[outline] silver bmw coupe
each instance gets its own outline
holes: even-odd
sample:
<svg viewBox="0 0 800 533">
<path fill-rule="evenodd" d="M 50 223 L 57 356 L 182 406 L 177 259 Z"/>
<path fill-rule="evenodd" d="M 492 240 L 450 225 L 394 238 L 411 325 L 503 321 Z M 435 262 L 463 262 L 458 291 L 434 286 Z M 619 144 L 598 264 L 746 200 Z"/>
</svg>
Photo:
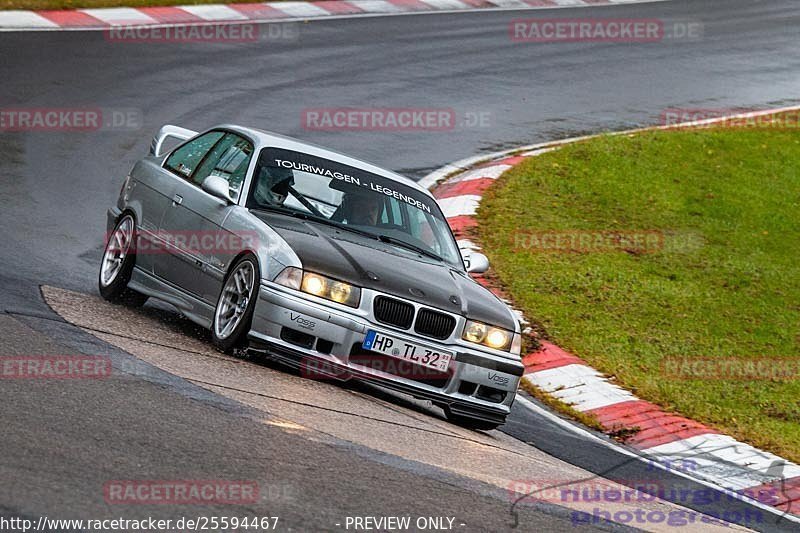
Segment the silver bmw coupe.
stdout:
<svg viewBox="0 0 800 533">
<path fill-rule="evenodd" d="M 213 342 L 224 351 L 244 350 L 264 354 L 299 368 L 304 375 L 317 378 L 358 379 L 432 401 L 454 422 L 477 429 L 491 429 L 503 423 L 510 411 L 524 367 L 520 361 L 521 329 L 511 309 L 467 274 L 487 270 L 488 262 L 481 253 L 461 253 L 444 216 L 430 192 L 405 177 L 321 147 L 255 129 L 222 124 L 202 133 L 165 125 L 153 140 L 150 155 L 138 161 L 124 181 L 117 203 L 108 212 L 108 236 L 99 274 L 99 290 L 104 299 L 141 306 L 149 296 L 172 304 L 188 318 L 210 330 Z M 181 143 L 169 151 L 162 150 L 169 137 Z"/>
</svg>

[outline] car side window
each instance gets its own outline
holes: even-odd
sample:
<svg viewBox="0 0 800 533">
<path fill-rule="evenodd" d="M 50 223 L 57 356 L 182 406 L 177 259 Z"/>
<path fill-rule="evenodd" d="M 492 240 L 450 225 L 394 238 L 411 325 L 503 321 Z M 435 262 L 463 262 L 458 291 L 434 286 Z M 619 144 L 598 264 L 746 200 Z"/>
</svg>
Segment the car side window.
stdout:
<svg viewBox="0 0 800 533">
<path fill-rule="evenodd" d="M 223 136 L 224 132 L 216 131 L 212 131 L 188 142 L 174 151 L 167 159 L 164 164 L 164 168 L 172 172 L 185 179 L 189 179 L 198 165 L 212 148 Z"/>
<path fill-rule="evenodd" d="M 253 145 L 247 140 L 235 134 L 227 133 L 211 150 L 196 169 L 192 176 L 192 181 L 199 186 L 211 175 L 225 179 L 229 184 L 231 198 L 237 198 L 247 171 L 253 151 Z"/>
</svg>

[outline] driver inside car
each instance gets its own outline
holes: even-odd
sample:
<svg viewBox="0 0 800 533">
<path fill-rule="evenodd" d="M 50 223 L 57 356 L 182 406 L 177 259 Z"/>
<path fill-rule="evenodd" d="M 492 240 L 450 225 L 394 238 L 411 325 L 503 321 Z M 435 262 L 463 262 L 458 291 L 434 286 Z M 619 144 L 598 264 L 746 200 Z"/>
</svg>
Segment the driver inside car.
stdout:
<svg viewBox="0 0 800 533">
<path fill-rule="evenodd" d="M 358 192 L 350 192 L 345 194 L 340 205 L 331 218 L 332 220 L 354 225 L 373 226 L 377 225 L 382 205 L 382 198 L 375 194 L 361 194 Z"/>
<path fill-rule="evenodd" d="M 291 188 L 294 184 L 294 176 L 292 170 L 278 167 L 266 167 L 261 167 L 254 190 L 253 197 L 257 203 L 261 205 L 282 207 L 288 196 Z"/>
</svg>

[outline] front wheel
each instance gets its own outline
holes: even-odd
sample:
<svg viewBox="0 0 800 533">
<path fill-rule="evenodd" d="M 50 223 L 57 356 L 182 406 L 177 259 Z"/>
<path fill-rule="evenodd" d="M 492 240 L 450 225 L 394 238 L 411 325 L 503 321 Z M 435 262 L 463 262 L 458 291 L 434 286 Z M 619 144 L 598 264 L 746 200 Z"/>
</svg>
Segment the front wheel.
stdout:
<svg viewBox="0 0 800 533">
<path fill-rule="evenodd" d="M 247 335 L 250 329 L 257 296 L 257 292 L 260 282 L 260 274 L 256 258 L 252 255 L 248 254 L 239 259 L 230 270 L 223 283 L 223 287 L 218 300 L 212 325 L 212 339 L 214 344 L 223 351 L 229 353 L 238 348 L 244 348 L 247 344 Z"/>
<path fill-rule="evenodd" d="M 140 306 L 144 304 L 148 297 L 129 288 L 128 285 L 136 262 L 135 245 L 136 232 L 134 219 L 132 215 L 126 213 L 118 222 L 108 240 L 101 263 L 98 285 L 100 294 L 104 299 L 117 303 L 122 303 L 133 306 Z"/>
</svg>

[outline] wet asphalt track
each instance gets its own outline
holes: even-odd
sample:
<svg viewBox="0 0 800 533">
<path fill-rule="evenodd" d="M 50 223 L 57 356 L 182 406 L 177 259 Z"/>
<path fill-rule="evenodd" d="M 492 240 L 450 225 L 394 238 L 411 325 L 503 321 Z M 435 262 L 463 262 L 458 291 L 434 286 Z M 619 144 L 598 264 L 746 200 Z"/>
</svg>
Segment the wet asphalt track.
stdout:
<svg viewBox="0 0 800 533">
<path fill-rule="evenodd" d="M 101 32 L 0 34 L 0 107 L 87 107 L 114 110 L 132 109 L 142 117 L 133 129 L 84 133 L 0 133 L 0 303 L 7 314 L 1 325 L 3 354 L 34 353 L 125 353 L 53 319 L 38 290 L 43 283 L 93 294 L 106 210 L 131 164 L 147 150 L 152 133 L 165 122 L 199 129 L 221 121 L 252 125 L 318 142 L 417 177 L 438 166 L 474 153 L 594 131 L 657 123 L 663 108 L 762 107 L 795 103 L 800 97 L 800 7 L 795 0 L 698 0 L 550 12 L 544 11 L 412 16 L 311 22 L 297 26 L 297 39 L 243 44 L 148 44 L 108 42 Z M 330 521 L 346 514 L 454 514 L 476 529 L 497 530 L 508 526 L 508 501 L 488 487 L 427 466 L 399 462 L 364 448 L 325 444 L 258 423 L 244 405 L 215 396 L 164 373 L 133 373 L 109 382 L 58 384 L 1 383 L 4 457 L 0 464 L 4 484 L 0 497 L 4 513 L 36 516 L 50 509 L 71 509 L 75 516 L 106 509 L 97 498 L 105 481 L 118 478 L 243 477 L 270 464 L 268 477 L 296 489 L 289 501 L 273 502 L 297 528 L 332 528 Z M 512 18 L 542 16 L 594 16 L 662 18 L 704 24 L 703 39 L 643 44 L 512 44 L 507 33 Z M 489 117 L 490 127 L 457 126 L 453 131 L 420 133 L 304 131 L 300 119 L 304 107 L 452 107 L 462 121 L 470 112 Z M 607 472 L 615 459 L 520 411 L 506 429 L 510 433 L 580 465 Z M 562 529 L 569 516 L 550 508 L 527 510 L 527 523 L 541 529 Z"/>
</svg>

